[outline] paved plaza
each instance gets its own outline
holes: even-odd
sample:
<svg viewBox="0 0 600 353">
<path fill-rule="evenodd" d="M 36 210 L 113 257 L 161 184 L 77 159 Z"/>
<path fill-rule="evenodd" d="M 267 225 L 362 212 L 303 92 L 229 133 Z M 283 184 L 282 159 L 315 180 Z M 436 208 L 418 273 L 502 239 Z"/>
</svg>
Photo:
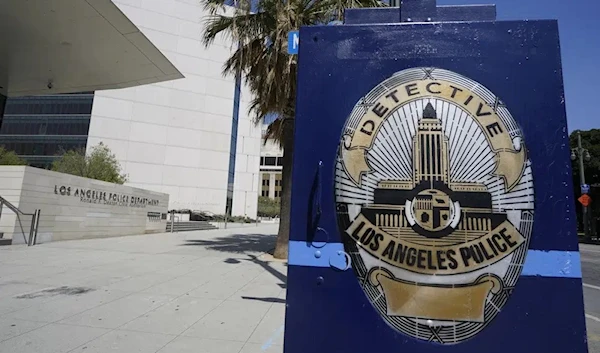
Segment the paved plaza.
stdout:
<svg viewBox="0 0 600 353">
<path fill-rule="evenodd" d="M 272 260 L 266 252 L 273 248 L 277 225 L 255 227 L 58 242 L 29 247 L 19 246 L 0 247 L 0 353 L 64 353 L 69 352 L 110 353 L 266 353 L 282 352 L 285 305 L 286 268 L 284 263 Z"/>
</svg>

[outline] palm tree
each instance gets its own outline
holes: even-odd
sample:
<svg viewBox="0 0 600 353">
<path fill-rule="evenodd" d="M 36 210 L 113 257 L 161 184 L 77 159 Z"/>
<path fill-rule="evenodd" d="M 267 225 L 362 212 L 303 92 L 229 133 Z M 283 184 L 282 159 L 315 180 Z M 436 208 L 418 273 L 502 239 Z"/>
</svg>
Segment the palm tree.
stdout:
<svg viewBox="0 0 600 353">
<path fill-rule="evenodd" d="M 287 41 L 288 33 L 307 25 L 326 24 L 334 20 L 342 21 L 345 8 L 384 6 L 379 0 L 236 0 L 233 8 L 224 5 L 232 3 L 227 0 L 201 0 L 208 14 L 203 35 L 204 45 L 209 46 L 217 36 L 222 36 L 238 44 L 237 49 L 225 63 L 223 69 L 223 75 L 242 75 L 253 96 L 250 109 L 253 114 L 255 123 L 259 125 L 266 114 L 276 114 L 277 118 L 268 128 L 265 140 L 271 138 L 279 141 L 283 148 L 283 161 L 281 207 L 281 218 L 274 256 L 278 258 L 287 258 L 290 218 L 292 161 L 293 149 L 293 129 L 296 99 L 297 67 L 297 57 L 287 53 Z"/>
</svg>

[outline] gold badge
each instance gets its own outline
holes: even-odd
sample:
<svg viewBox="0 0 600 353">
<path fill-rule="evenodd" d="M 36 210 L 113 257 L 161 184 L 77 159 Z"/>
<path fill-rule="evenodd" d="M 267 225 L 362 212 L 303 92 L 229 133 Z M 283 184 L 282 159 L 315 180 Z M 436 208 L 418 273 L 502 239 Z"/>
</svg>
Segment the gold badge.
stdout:
<svg viewBox="0 0 600 353">
<path fill-rule="evenodd" d="M 347 120 L 341 142 L 336 170 L 336 199 L 340 230 L 344 232 L 345 247 L 352 258 L 354 270 L 365 293 L 387 323 L 397 330 L 419 339 L 452 345 L 470 338 L 482 330 L 501 310 L 506 303 L 520 275 L 533 225 L 534 192 L 530 164 L 521 131 L 505 105 L 489 90 L 470 79 L 449 71 L 435 68 L 414 68 L 397 73 L 377 86 L 357 103 Z"/>
</svg>

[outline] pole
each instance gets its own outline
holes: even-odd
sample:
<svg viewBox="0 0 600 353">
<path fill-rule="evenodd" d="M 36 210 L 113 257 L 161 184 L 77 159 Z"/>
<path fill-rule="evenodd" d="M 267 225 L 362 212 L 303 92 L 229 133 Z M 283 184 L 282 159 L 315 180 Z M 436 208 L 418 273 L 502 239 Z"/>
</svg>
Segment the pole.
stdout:
<svg viewBox="0 0 600 353">
<path fill-rule="evenodd" d="M 35 219 L 36 215 L 35 212 L 32 216 L 30 227 L 28 240 L 27 243 L 28 246 L 33 246 L 33 237 L 35 225 Z"/>
<path fill-rule="evenodd" d="M 32 246 L 36 244 L 37 233 L 37 229 L 39 224 L 39 220 L 40 210 L 36 209 L 32 215 L 31 223 L 30 225 L 29 238 L 27 244 L 28 246 Z"/>
<path fill-rule="evenodd" d="M 38 208 L 35 212 L 34 217 L 35 219 L 33 237 L 33 244 L 31 245 L 36 245 L 37 243 L 37 236 L 39 227 L 39 223 L 41 214 L 41 210 L 39 209 Z"/>
<path fill-rule="evenodd" d="M 175 210 L 171 211 L 171 217 L 170 232 L 173 233 L 174 231 L 174 225 L 175 211 L 173 211 Z"/>
<path fill-rule="evenodd" d="M 585 185 L 584 162 L 584 155 L 582 145 L 581 135 L 578 130 L 578 154 L 579 160 L 580 182 L 580 186 Z M 589 223 L 589 213 L 588 206 L 582 206 L 582 216 L 584 231 L 584 237 L 586 240 L 590 240 Z"/>
</svg>

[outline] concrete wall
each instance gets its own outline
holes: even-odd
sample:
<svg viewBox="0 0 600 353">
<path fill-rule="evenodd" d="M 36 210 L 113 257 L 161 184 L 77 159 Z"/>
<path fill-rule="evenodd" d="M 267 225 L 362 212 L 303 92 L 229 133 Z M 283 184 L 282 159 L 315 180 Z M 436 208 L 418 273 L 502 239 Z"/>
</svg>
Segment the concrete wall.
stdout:
<svg viewBox="0 0 600 353">
<path fill-rule="evenodd" d="M 240 103 L 240 117 L 238 129 L 236 159 L 234 183 L 234 191 L 232 211 L 232 216 L 245 216 L 256 219 L 257 215 L 258 197 L 260 188 L 259 185 L 260 153 L 262 141 L 261 134 L 261 127 L 253 122 L 252 116 L 248 115 L 249 102 L 246 98 L 252 97 L 246 88 L 242 86 L 242 99 Z"/>
<path fill-rule="evenodd" d="M 15 207 L 19 207 L 22 190 L 22 186 L 26 167 L 8 167 L 4 166 L 0 168 L 0 196 L 15 206 Z M 18 236 L 20 241 L 23 242 L 23 237 L 16 216 L 6 207 L 2 207 L 0 210 L 0 232 L 3 236 L 3 238 L 12 238 L 14 233 L 17 232 L 14 236 Z M 31 221 L 31 217 L 24 217 L 22 220 L 23 227 L 26 234 L 29 232 L 29 225 Z"/>
<path fill-rule="evenodd" d="M 9 201 L 25 213 L 33 213 L 37 209 L 41 210 L 38 233 L 38 243 L 62 240 L 105 237 L 163 232 L 166 228 L 166 220 L 160 219 L 163 213 L 166 217 L 169 195 L 146 190 L 89 179 L 30 167 L 2 166 L 0 170 L 0 195 Z M 23 243 L 24 240 L 14 214 L 4 206 L 0 220 L 0 231 L 4 232 L 4 238 L 13 238 L 13 244 Z M 31 217 L 23 217 L 23 228 L 28 235 Z"/>
<path fill-rule="evenodd" d="M 110 147 L 129 176 L 128 185 L 170 194 L 170 209 L 189 209 L 224 214 L 226 205 L 234 102 L 235 82 L 233 77 L 222 77 L 222 65 L 232 52 L 232 44 L 219 38 L 210 48 L 205 48 L 201 41 L 205 14 L 198 0 L 114 0 L 115 4 L 184 75 L 183 79 L 131 88 L 96 92 L 89 133 L 88 148 L 102 141 Z M 240 111 L 237 138 L 233 209 L 233 215 L 256 216 L 258 188 L 258 170 L 260 150 L 260 129 L 253 124 L 247 112 L 250 96 L 244 88 L 240 100 Z"/>
</svg>

